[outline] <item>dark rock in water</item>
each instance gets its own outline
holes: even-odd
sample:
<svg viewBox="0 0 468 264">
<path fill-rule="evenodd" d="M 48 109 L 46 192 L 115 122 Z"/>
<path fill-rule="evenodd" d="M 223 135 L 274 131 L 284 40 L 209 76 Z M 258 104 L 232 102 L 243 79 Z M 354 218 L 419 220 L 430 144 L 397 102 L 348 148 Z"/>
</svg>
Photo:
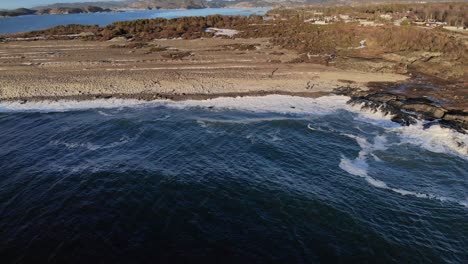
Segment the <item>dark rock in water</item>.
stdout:
<svg viewBox="0 0 468 264">
<path fill-rule="evenodd" d="M 114 97 L 111 95 L 95 95 L 94 98 L 97 99 L 110 99 Z"/>
<path fill-rule="evenodd" d="M 369 94 L 365 97 L 369 100 L 375 102 L 386 103 L 390 101 L 397 100 L 398 98 L 398 96 L 393 94 L 387 93 L 375 93 L 373 94 Z"/>
<path fill-rule="evenodd" d="M 361 108 L 373 111 L 378 111 L 382 112 L 386 115 L 392 115 L 392 121 L 396 122 L 403 125 L 408 125 L 415 124 L 419 120 L 431 121 L 424 126 L 429 127 L 435 124 L 439 124 L 443 126 L 447 126 L 457 130 L 462 133 L 466 133 L 468 129 L 468 112 L 460 111 L 448 110 L 438 105 L 434 102 L 426 98 L 408 98 L 404 95 L 400 95 L 384 92 L 375 92 L 363 91 L 347 87 L 342 87 L 334 90 L 336 94 L 349 96 L 352 98 L 348 103 L 355 105 L 361 105 Z"/>
<path fill-rule="evenodd" d="M 451 123 L 455 123 L 459 125 L 462 128 L 468 130 L 468 112 L 461 111 L 457 111 L 451 110 L 453 111 L 448 111 L 442 118 L 443 121 Z"/>
<path fill-rule="evenodd" d="M 416 124 L 417 122 L 417 118 L 413 116 L 406 114 L 400 113 L 396 113 L 398 114 L 393 115 L 391 119 L 392 121 L 403 125 L 408 126 L 412 124 Z"/>
<path fill-rule="evenodd" d="M 392 121 L 404 125 L 408 125 L 415 124 L 417 120 L 413 114 L 409 113 L 403 112 L 399 106 L 399 101 L 390 100 L 391 96 L 375 94 L 370 94 L 367 96 L 357 97 L 353 97 L 348 103 L 355 105 L 360 105 L 362 109 L 364 109 L 376 112 L 378 111 L 383 113 L 386 115 L 392 115 Z"/>
<path fill-rule="evenodd" d="M 430 103 L 416 102 L 412 102 L 409 100 L 407 100 L 402 104 L 401 109 L 408 111 L 414 112 L 422 115 L 427 118 L 434 118 L 439 119 L 443 118 L 447 110 L 441 107 L 436 106 Z"/>
</svg>

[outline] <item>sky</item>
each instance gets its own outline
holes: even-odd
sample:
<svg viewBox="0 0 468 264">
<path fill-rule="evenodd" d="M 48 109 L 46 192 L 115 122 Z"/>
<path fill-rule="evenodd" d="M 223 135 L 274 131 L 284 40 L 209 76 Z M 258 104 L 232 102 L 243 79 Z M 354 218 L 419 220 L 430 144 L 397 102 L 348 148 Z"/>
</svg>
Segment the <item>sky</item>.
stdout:
<svg viewBox="0 0 468 264">
<path fill-rule="evenodd" d="M 104 1 L 102 0 L 0 0 L 0 9 L 12 9 L 22 7 L 30 8 L 31 7 L 49 4 L 58 3 L 62 3 L 83 2 L 91 2 Z M 105 0 L 108 1 L 119 1 L 117 0 Z"/>
</svg>

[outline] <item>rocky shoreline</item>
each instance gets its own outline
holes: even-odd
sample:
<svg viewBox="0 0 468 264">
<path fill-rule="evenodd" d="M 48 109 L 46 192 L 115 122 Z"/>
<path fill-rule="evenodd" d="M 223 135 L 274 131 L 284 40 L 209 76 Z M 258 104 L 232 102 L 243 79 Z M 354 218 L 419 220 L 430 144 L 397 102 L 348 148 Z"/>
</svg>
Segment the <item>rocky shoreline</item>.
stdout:
<svg viewBox="0 0 468 264">
<path fill-rule="evenodd" d="M 130 94 L 126 93 L 106 94 L 86 94 L 66 96 L 44 96 L 11 98 L 0 100 L 0 103 L 5 102 L 19 102 L 23 104 L 30 102 L 63 101 L 83 101 L 101 99 L 132 99 L 144 101 L 163 100 L 181 101 L 186 100 L 205 100 L 223 97 L 264 96 L 269 95 L 283 95 L 315 98 L 332 94 L 348 96 L 352 98 L 347 102 L 352 105 L 359 106 L 364 110 L 377 111 L 382 112 L 383 114 L 392 116 L 391 120 L 402 125 L 406 126 L 414 124 L 422 120 L 427 121 L 425 127 L 427 128 L 433 125 L 437 125 L 450 128 L 464 134 L 468 134 L 468 112 L 461 110 L 446 109 L 435 102 L 426 98 L 411 98 L 404 95 L 378 91 L 365 91 L 358 88 L 351 88 L 348 86 L 344 86 L 336 88 L 331 92 L 296 92 L 277 90 L 267 91 L 263 90 L 248 92 L 202 94 L 198 93 L 146 93 Z"/>
<path fill-rule="evenodd" d="M 409 125 L 414 124 L 419 120 L 423 120 L 428 121 L 427 127 L 437 124 L 455 129 L 459 132 L 466 134 L 468 129 L 468 112 L 461 110 L 450 110 L 443 107 L 431 100 L 426 98 L 413 98 L 400 94 L 385 92 L 364 91 L 347 87 L 343 87 L 334 90 L 335 94 L 344 95 L 351 97 L 349 103 L 353 105 L 360 105 L 363 109 L 367 109 L 373 111 L 380 111 L 387 115 L 392 115 L 392 121 L 404 125 Z"/>
<path fill-rule="evenodd" d="M 465 134 L 468 129 L 467 95 L 465 86 L 420 77 L 415 73 L 399 74 L 393 73 L 358 71 L 354 67 L 350 68 L 294 62 L 300 54 L 270 44 L 269 39 L 223 39 L 211 38 L 191 40 L 176 39 L 168 40 L 155 40 L 144 46 L 130 46 L 126 40 L 109 42 L 70 40 L 47 40 L 1 43 L 0 50 L 0 102 L 12 102 L 72 100 L 76 101 L 113 98 L 120 99 L 132 99 L 148 101 L 161 99 L 172 100 L 201 100 L 219 97 L 260 96 L 275 94 L 308 97 L 317 97 L 332 94 L 351 96 L 350 103 L 391 114 L 394 121 L 404 125 L 415 123 L 419 119 L 428 120 L 428 126 L 435 124 L 451 127 Z"/>
<path fill-rule="evenodd" d="M 73 101 L 85 101 L 101 99 L 131 99 L 149 102 L 155 100 L 169 100 L 173 101 L 196 100 L 205 100 L 223 97 L 237 97 L 256 96 L 279 95 L 296 96 L 300 97 L 315 98 L 331 94 L 327 92 L 294 92 L 278 90 L 267 91 L 265 90 L 258 90 L 260 91 L 242 92 L 233 92 L 205 94 L 197 93 L 139 93 L 131 94 L 127 93 L 105 94 L 87 94 L 64 96 L 46 96 L 24 97 L 16 97 L 5 99 L 0 99 L 0 103 L 5 102 L 19 102 L 23 104 L 30 102 L 40 102 Z"/>
<path fill-rule="evenodd" d="M 23 104 L 30 102 L 61 101 L 81 101 L 101 99 L 132 99 L 144 101 L 163 100 L 181 101 L 186 100 L 205 100 L 223 97 L 264 96 L 269 95 L 283 95 L 315 98 L 332 94 L 348 96 L 352 98 L 347 102 L 352 105 L 359 106 L 364 110 L 377 111 L 382 112 L 383 114 L 392 116 L 392 121 L 400 124 L 406 126 L 414 124 L 422 120 L 427 121 L 425 127 L 427 128 L 433 125 L 439 125 L 443 127 L 448 127 L 464 134 L 468 134 L 468 112 L 463 110 L 446 109 L 435 102 L 426 98 L 413 98 L 400 94 L 378 91 L 362 90 L 358 88 L 351 88 L 347 86 L 335 88 L 332 92 L 295 92 L 279 90 L 266 91 L 264 90 L 246 92 L 202 94 L 198 93 L 146 93 L 130 94 L 126 93 L 106 94 L 87 94 L 67 96 L 47 96 L 25 97 L 11 98 L 0 100 L 0 103 L 5 102 L 19 102 Z"/>
</svg>

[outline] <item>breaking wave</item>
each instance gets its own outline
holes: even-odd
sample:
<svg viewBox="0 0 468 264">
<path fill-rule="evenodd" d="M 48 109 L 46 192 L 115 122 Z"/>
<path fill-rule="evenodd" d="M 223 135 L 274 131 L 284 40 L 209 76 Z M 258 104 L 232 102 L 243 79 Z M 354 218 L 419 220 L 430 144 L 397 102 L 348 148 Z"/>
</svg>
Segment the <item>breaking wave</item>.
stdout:
<svg viewBox="0 0 468 264">
<path fill-rule="evenodd" d="M 372 153 L 376 150 L 385 150 L 387 141 L 385 137 L 380 135 L 375 137 L 373 144 L 369 143 L 365 138 L 348 134 L 341 134 L 343 135 L 356 140 L 361 149 L 355 159 L 350 159 L 344 156 L 342 156 L 339 167 L 350 174 L 364 178 L 370 185 L 378 188 L 387 190 L 406 196 L 413 196 L 418 198 L 433 199 L 445 202 L 454 202 L 466 207 L 468 207 L 468 201 L 462 201 L 452 198 L 429 193 L 405 190 L 405 189 L 391 187 L 385 182 L 373 177 L 368 174 L 369 165 L 367 161 L 370 155 L 375 159 L 377 157 Z"/>
<path fill-rule="evenodd" d="M 347 103 L 350 98 L 346 96 L 333 95 L 316 98 L 310 98 L 294 96 L 276 95 L 268 95 L 266 96 L 223 97 L 205 100 L 197 100 L 175 101 L 165 100 L 145 101 L 129 99 L 100 99 L 85 101 L 71 101 L 29 102 L 25 103 L 15 102 L 6 102 L 0 103 L 0 112 L 53 112 L 76 111 L 90 109 L 102 109 L 128 107 L 151 107 L 164 106 L 177 109 L 194 108 L 207 108 L 212 111 L 235 110 L 262 113 L 276 113 L 290 115 L 321 116 L 332 114 L 338 111 L 347 111 L 355 114 L 355 120 L 372 124 L 384 128 L 387 133 L 393 133 L 399 136 L 402 144 L 409 144 L 416 145 L 432 152 L 441 153 L 447 153 L 468 160 L 468 135 L 457 132 L 451 129 L 434 125 L 429 128 L 424 128 L 424 122 L 408 126 L 402 126 L 391 121 L 391 117 L 378 111 L 361 110 L 361 106 L 352 106 Z M 258 121 L 256 120 L 245 120 L 241 122 Z M 103 111 L 100 115 L 107 115 Z M 308 127 L 313 130 L 318 128 Z"/>
<path fill-rule="evenodd" d="M 126 144 L 131 141 L 136 139 L 134 138 L 130 138 L 127 136 L 122 136 L 118 141 L 112 142 L 108 144 L 96 144 L 89 142 L 81 143 L 83 142 L 67 142 L 58 140 L 54 140 L 50 142 L 51 145 L 58 146 L 63 146 L 66 148 L 72 150 L 70 149 L 84 148 L 88 150 L 93 151 L 101 149 L 105 149 L 117 147 Z"/>
</svg>

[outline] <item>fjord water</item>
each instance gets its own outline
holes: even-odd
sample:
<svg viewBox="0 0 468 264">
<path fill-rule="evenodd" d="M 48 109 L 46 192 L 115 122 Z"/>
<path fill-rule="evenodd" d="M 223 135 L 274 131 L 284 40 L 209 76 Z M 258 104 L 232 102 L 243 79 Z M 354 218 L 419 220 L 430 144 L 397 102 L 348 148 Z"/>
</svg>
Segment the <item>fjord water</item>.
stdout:
<svg viewBox="0 0 468 264">
<path fill-rule="evenodd" d="M 102 26 L 119 21 L 156 18 L 165 18 L 169 19 L 173 18 L 191 16 L 205 16 L 217 14 L 224 15 L 237 15 L 246 16 L 254 14 L 263 15 L 270 8 L 207 8 L 205 9 L 173 10 L 136 10 L 119 12 L 99 13 L 69 14 L 47 15 L 30 15 L 14 17 L 0 18 L 0 34 L 6 34 L 31 31 L 44 29 L 60 25 L 76 24 L 91 25 L 98 25 Z"/>
<path fill-rule="evenodd" d="M 283 96 L 224 98 L 202 101 L 170 102 L 165 101 L 144 103 L 128 100 L 100 100 L 88 102 L 4 103 L 0 105 L 0 254 L 5 262 L 113 262 L 117 263 L 194 261 L 305 263 L 316 262 L 371 263 L 466 263 L 468 256 L 468 141 L 466 136 L 437 125 L 424 130 L 422 124 L 402 127 L 377 114 L 362 112 L 346 104 L 347 97 L 331 96 L 314 99 Z"/>
</svg>

